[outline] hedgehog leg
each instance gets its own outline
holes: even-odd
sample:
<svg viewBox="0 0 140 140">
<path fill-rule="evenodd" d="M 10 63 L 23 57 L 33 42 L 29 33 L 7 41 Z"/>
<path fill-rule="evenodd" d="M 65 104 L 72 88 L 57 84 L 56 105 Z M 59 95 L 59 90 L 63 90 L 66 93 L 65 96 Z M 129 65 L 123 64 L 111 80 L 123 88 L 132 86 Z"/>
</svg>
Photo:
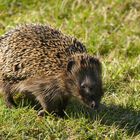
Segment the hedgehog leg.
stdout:
<svg viewBox="0 0 140 140">
<path fill-rule="evenodd" d="M 45 98 L 42 94 L 36 97 L 40 104 L 41 104 L 42 108 L 43 109 L 38 112 L 38 116 L 44 116 L 47 111 L 48 111 L 47 104 L 45 100 Z"/>
<path fill-rule="evenodd" d="M 62 105 L 59 107 L 58 112 L 59 113 L 57 113 L 59 117 L 64 117 L 65 116 L 65 112 L 64 112 L 68 103 L 68 98 L 64 98 L 66 99 L 63 99 Z"/>
<path fill-rule="evenodd" d="M 10 88 L 11 90 L 11 85 L 9 84 L 5 84 L 4 88 L 3 89 L 5 101 L 6 105 L 8 108 L 12 108 L 16 107 L 16 105 L 13 99 L 12 94 Z"/>
</svg>

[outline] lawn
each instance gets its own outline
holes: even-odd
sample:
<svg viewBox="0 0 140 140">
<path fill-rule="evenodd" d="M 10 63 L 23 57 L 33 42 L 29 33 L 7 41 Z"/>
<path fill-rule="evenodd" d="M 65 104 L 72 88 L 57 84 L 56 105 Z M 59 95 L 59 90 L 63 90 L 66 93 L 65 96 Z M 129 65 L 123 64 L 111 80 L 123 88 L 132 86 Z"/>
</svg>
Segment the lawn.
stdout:
<svg viewBox="0 0 140 140">
<path fill-rule="evenodd" d="M 76 37 L 87 46 L 88 52 L 100 58 L 103 68 L 103 81 L 105 94 L 102 100 L 102 104 L 99 111 L 92 111 L 83 106 L 77 101 L 75 99 L 70 102 L 66 110 L 66 114 L 65 118 L 59 118 L 49 115 L 42 118 L 37 116 L 37 112 L 29 106 L 11 110 L 6 108 L 3 99 L 0 97 L 0 140 L 69 140 L 140 140 L 140 1 L 138 0 L 62 0 L 0 0 L 0 35 L 4 34 L 5 32 L 19 24 L 32 23 L 50 24 L 52 26 L 61 30 L 65 33 Z"/>
</svg>

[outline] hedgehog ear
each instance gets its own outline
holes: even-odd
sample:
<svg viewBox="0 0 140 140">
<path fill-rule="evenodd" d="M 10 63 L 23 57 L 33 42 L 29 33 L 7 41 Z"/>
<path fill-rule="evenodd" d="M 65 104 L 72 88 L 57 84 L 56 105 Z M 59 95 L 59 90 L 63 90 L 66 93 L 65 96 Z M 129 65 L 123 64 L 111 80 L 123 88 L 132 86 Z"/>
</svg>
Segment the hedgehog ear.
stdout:
<svg viewBox="0 0 140 140">
<path fill-rule="evenodd" d="M 102 71 L 101 64 L 99 60 L 100 59 L 94 58 L 96 57 L 91 57 L 90 59 L 90 63 L 95 64 L 95 65 L 98 70 L 98 72 L 99 70 L 101 74 Z"/>
<path fill-rule="evenodd" d="M 94 57 L 91 57 L 89 60 L 91 64 L 99 65 L 100 63 L 98 59 Z"/>
<path fill-rule="evenodd" d="M 97 60 L 93 57 L 92 57 L 89 59 L 90 63 L 95 64 Z"/>
<path fill-rule="evenodd" d="M 67 71 L 71 72 L 72 68 L 75 63 L 75 61 L 73 60 L 69 60 L 71 61 L 68 61 L 67 67 Z"/>
</svg>

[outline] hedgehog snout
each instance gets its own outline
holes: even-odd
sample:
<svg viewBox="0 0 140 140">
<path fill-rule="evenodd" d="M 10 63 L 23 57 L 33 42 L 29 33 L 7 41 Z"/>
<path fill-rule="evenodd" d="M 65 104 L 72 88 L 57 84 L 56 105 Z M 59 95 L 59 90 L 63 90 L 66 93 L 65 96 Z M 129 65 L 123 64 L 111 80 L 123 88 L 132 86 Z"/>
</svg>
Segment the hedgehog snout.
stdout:
<svg viewBox="0 0 140 140">
<path fill-rule="evenodd" d="M 90 105 L 91 108 L 94 109 L 96 104 L 95 101 L 92 101 Z"/>
</svg>

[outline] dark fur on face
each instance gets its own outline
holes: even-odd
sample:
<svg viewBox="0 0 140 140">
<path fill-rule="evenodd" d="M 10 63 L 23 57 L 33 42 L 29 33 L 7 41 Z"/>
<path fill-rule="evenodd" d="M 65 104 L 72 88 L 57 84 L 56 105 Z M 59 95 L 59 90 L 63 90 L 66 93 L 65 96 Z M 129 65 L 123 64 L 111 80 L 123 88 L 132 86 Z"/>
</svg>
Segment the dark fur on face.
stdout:
<svg viewBox="0 0 140 140">
<path fill-rule="evenodd" d="M 80 54 L 75 57 L 72 58 L 71 61 L 69 61 L 67 68 L 70 74 L 69 76 L 74 82 L 75 88 L 70 89 L 73 90 L 74 93 L 72 94 L 76 94 L 75 96 L 79 97 L 85 104 L 92 108 L 96 108 L 98 107 L 102 96 L 103 96 L 102 81 L 102 75 L 101 64 L 98 59 L 93 57 L 86 54 Z"/>
</svg>

